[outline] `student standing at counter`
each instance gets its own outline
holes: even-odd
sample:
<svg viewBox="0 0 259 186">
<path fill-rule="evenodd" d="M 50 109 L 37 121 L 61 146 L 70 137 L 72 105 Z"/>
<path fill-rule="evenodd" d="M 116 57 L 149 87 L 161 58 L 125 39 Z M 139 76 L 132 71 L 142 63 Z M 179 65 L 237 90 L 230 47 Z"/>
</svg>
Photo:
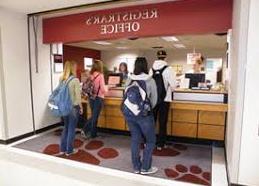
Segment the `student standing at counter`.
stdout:
<svg viewBox="0 0 259 186">
<path fill-rule="evenodd" d="M 122 110 L 130 130 L 131 136 L 131 145 L 132 161 L 134 173 L 149 174 L 155 173 L 158 169 L 156 167 L 152 167 L 152 154 L 155 147 L 156 138 L 155 133 L 155 125 L 154 118 L 152 110 L 156 103 L 157 99 L 156 85 L 152 77 L 148 75 L 147 60 L 143 57 L 138 57 L 135 62 L 135 66 L 133 75 L 131 75 L 129 81 L 125 90 L 124 99 L 122 106 Z M 143 140 L 143 136 L 145 139 L 145 143 L 146 145 L 143 152 L 143 158 L 141 162 L 140 154 L 140 145 Z"/>
<path fill-rule="evenodd" d="M 89 96 L 89 101 L 92 115 L 83 128 L 82 132 L 81 134 L 86 138 L 90 138 L 88 137 L 95 138 L 97 135 L 97 123 L 103 104 L 104 95 L 106 91 L 103 70 L 103 65 L 102 61 L 98 60 L 94 60 L 91 71 L 90 72 L 91 76 L 90 77 L 93 83 L 93 93 L 94 95 Z"/>
<path fill-rule="evenodd" d="M 60 80 L 61 81 L 69 81 L 68 83 L 69 93 L 73 106 L 72 110 L 71 111 L 68 115 L 63 117 L 64 121 L 64 128 L 62 132 L 60 150 L 60 154 L 64 154 L 64 152 L 67 156 L 73 154 L 77 152 L 78 151 L 74 149 L 73 144 L 74 144 L 75 132 L 76 126 L 79 118 L 79 114 L 82 114 L 83 111 L 81 101 L 81 93 L 80 82 L 78 78 L 75 78 L 76 76 L 77 63 L 68 61 L 65 64 L 65 66 L 63 74 Z"/>
<path fill-rule="evenodd" d="M 158 60 L 155 61 L 153 65 L 152 69 L 150 69 L 150 75 L 152 75 L 156 82 L 158 95 L 158 101 L 156 106 L 154 110 L 155 118 L 156 122 L 158 118 L 159 124 L 159 132 L 157 142 L 157 149 L 160 150 L 164 147 L 165 147 L 167 132 L 167 123 L 170 104 L 172 100 L 172 92 L 175 87 L 176 81 L 176 75 L 174 71 L 171 67 L 169 67 L 167 61 L 166 63 L 165 59 L 167 55 L 165 51 L 161 50 L 157 52 L 157 54 Z"/>
</svg>

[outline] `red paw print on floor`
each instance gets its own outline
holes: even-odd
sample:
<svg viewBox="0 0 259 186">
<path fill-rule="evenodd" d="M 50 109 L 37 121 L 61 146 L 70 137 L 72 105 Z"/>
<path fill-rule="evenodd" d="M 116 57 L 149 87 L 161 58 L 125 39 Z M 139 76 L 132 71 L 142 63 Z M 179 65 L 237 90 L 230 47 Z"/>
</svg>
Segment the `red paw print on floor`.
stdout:
<svg viewBox="0 0 259 186">
<path fill-rule="evenodd" d="M 112 148 L 103 147 L 104 145 L 103 141 L 97 140 L 93 140 L 89 142 L 88 141 L 85 146 L 83 141 L 78 139 L 75 139 L 74 143 L 74 147 L 80 150 L 75 154 L 69 155 L 71 156 L 61 155 L 56 155 L 60 152 L 59 144 L 51 144 L 46 147 L 43 151 L 44 154 L 55 155 L 59 157 L 72 160 L 90 164 L 99 165 L 101 162 L 100 158 L 101 159 L 113 159 L 119 156 L 119 155 L 118 151 Z M 95 151 L 95 150 L 97 150 L 97 157 L 90 151 Z"/>
<path fill-rule="evenodd" d="M 198 184 L 206 185 L 210 185 L 211 175 L 211 173 L 209 172 L 203 172 L 203 171 L 199 166 L 193 165 L 189 167 L 189 168 L 181 164 L 177 164 L 174 168 L 168 168 L 164 170 L 166 176 L 175 180 L 188 182 Z"/>
<path fill-rule="evenodd" d="M 167 148 L 162 148 L 162 150 L 160 150 L 154 149 L 153 154 L 155 156 L 177 156 L 181 154 L 181 151 L 183 151 L 187 150 L 187 146 L 186 146 L 182 144 L 174 144 L 174 145 Z"/>
</svg>

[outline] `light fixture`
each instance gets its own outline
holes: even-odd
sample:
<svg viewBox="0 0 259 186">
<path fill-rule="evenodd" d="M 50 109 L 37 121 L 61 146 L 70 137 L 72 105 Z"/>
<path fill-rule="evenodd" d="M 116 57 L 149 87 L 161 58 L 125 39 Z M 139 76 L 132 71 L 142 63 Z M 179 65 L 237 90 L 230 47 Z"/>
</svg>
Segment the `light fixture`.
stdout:
<svg viewBox="0 0 259 186">
<path fill-rule="evenodd" d="M 186 48 L 186 46 L 180 43 L 176 44 L 174 44 L 174 47 L 177 48 Z"/>
<path fill-rule="evenodd" d="M 119 49 L 128 49 L 128 47 L 124 46 L 119 46 L 115 48 Z"/>
<path fill-rule="evenodd" d="M 105 41 L 92 41 L 95 43 L 101 45 L 111 45 L 112 43 Z"/>
<path fill-rule="evenodd" d="M 161 39 L 162 39 L 169 42 L 178 42 L 179 41 L 178 38 L 177 38 L 174 36 L 164 36 L 166 37 L 161 37 Z"/>
</svg>

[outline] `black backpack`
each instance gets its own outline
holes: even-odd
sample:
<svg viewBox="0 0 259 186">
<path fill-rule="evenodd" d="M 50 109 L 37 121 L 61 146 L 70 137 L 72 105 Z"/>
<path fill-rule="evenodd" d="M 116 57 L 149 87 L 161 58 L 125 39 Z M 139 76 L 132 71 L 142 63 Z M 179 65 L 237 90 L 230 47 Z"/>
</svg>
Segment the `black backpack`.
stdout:
<svg viewBox="0 0 259 186">
<path fill-rule="evenodd" d="M 165 86 L 163 78 L 163 71 L 169 66 L 164 66 L 164 67 L 158 70 L 151 69 L 153 70 L 153 79 L 155 80 L 157 88 L 157 92 L 158 96 L 157 104 L 159 104 L 163 102 L 164 102 L 164 100 L 166 96 L 167 90 L 166 91 Z"/>
</svg>

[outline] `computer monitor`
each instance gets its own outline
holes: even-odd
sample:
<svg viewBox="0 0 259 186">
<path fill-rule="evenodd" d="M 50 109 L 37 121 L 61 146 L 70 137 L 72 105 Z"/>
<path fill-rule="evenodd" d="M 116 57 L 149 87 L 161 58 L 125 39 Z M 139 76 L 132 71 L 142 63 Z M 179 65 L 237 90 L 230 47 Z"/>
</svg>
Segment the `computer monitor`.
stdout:
<svg viewBox="0 0 259 186">
<path fill-rule="evenodd" d="M 115 86 L 120 86 L 122 82 L 122 75 L 123 77 L 122 73 L 110 73 L 108 77 L 108 85 Z"/>
<path fill-rule="evenodd" d="M 200 83 L 204 83 L 205 81 L 205 74 L 203 73 L 186 73 L 185 76 L 185 78 L 189 78 L 190 80 L 189 89 L 190 87 L 190 89 L 194 87 L 198 87 L 199 82 Z"/>
</svg>

